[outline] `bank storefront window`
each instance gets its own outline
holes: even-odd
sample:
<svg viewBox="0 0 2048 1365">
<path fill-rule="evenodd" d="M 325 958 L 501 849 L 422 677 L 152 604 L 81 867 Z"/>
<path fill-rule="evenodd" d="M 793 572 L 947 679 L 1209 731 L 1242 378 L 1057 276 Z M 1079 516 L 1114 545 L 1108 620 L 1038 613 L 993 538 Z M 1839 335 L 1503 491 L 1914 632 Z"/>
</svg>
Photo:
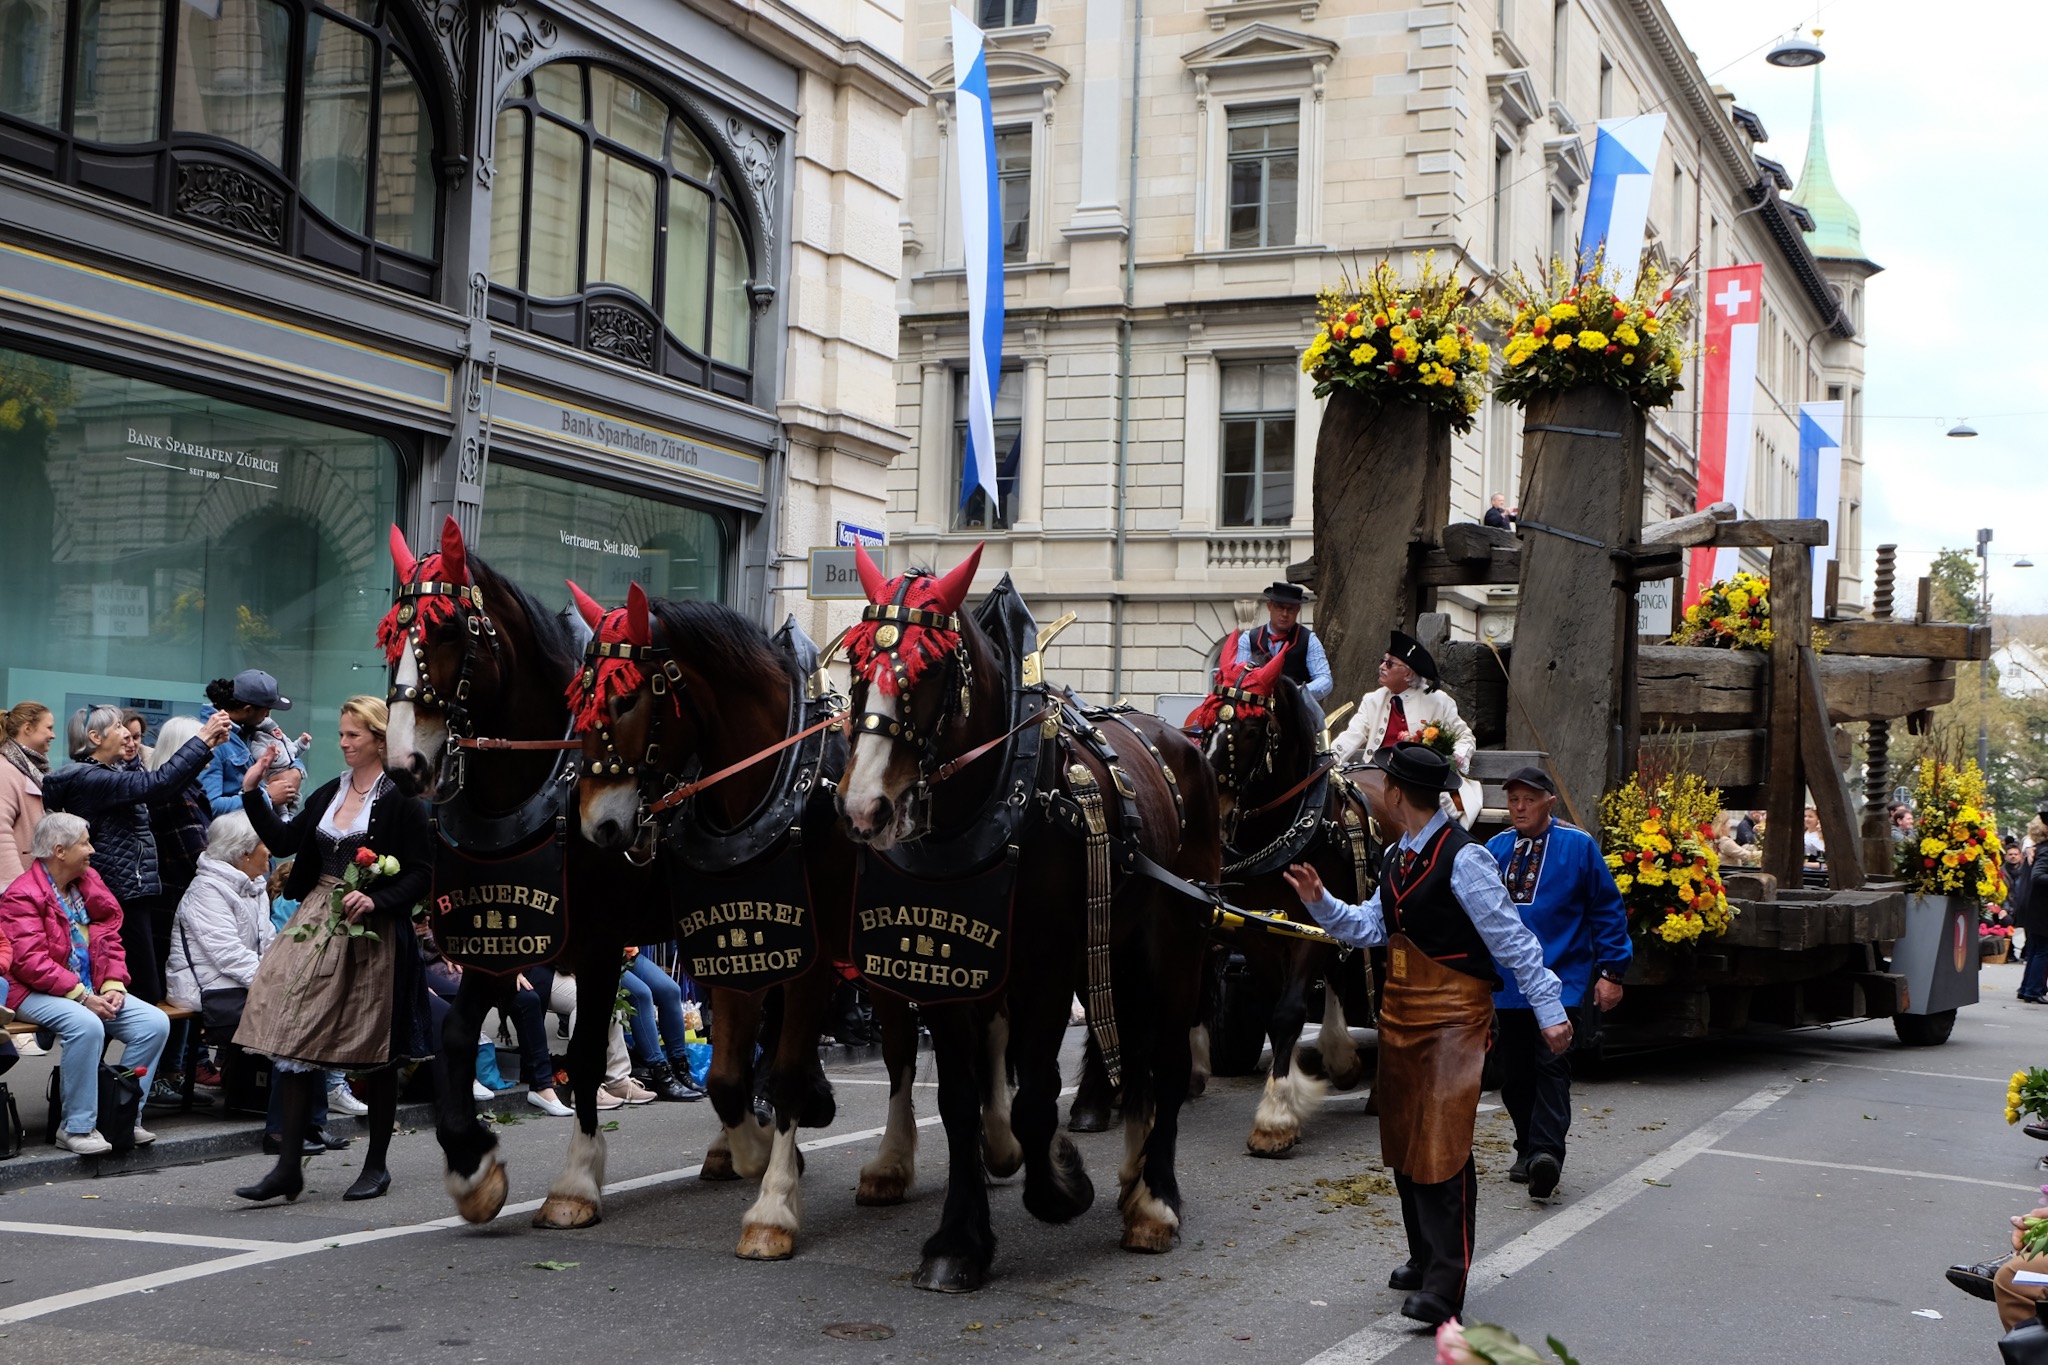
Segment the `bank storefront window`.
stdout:
<svg viewBox="0 0 2048 1365">
<path fill-rule="evenodd" d="M 651 596 L 725 602 L 726 528 L 720 516 L 702 509 L 591 485 L 494 459 L 487 472 L 479 550 L 488 562 L 553 607 L 568 603 L 566 581 L 571 579 L 608 608 L 623 604 L 630 583 L 638 582 Z"/>
<path fill-rule="evenodd" d="M 308 768 L 321 781 L 341 770 L 334 743 L 336 709 L 353 693 L 383 694 L 387 682 L 373 636 L 393 590 L 386 534 L 398 510 L 401 475 L 398 449 L 389 441 L 153 383 L 0 349 L 0 486 L 5 488 L 8 529 L 0 544 L 0 663 L 8 704 L 37 699 L 60 713 L 94 701 L 134 707 L 153 718 L 199 712 L 206 682 L 253 666 L 274 674 L 295 708 L 279 722 L 315 737 Z"/>
</svg>

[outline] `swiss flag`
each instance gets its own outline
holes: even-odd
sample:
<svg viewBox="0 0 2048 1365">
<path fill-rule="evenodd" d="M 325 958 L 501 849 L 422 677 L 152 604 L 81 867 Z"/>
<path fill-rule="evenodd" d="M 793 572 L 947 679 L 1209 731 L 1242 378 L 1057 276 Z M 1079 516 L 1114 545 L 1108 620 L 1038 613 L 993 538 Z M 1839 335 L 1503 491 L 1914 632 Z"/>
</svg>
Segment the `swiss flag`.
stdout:
<svg viewBox="0 0 2048 1365">
<path fill-rule="evenodd" d="M 1763 267 L 1760 263 L 1710 269 L 1701 305 L 1705 310 L 1704 350 L 1701 360 L 1701 438 L 1698 453 L 1698 510 L 1728 500 L 1741 512 L 1745 506 L 1753 432 L 1758 337 L 1763 288 Z M 1693 604 L 1722 567 L 1732 568 L 1735 552 L 1698 549 L 1690 557 L 1683 603 Z"/>
</svg>

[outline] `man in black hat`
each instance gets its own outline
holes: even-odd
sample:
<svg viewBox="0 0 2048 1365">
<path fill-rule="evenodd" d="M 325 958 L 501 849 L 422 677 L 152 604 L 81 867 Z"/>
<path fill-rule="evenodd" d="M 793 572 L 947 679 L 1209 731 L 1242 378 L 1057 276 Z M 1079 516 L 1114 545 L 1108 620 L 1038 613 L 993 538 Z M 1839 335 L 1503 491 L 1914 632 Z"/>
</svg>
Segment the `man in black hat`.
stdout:
<svg viewBox="0 0 2048 1365">
<path fill-rule="evenodd" d="M 1596 1013 L 1618 1006 L 1632 951 L 1622 897 L 1595 837 L 1554 817 L 1559 795 L 1552 777 L 1539 766 L 1518 768 L 1504 783 L 1511 826 L 1486 844 L 1521 918 L 1542 944 L 1545 964 L 1561 981 L 1562 1002 L 1579 1032 L 1586 1032 L 1588 1006 Z M 1517 1159 L 1508 1172 L 1510 1180 L 1529 1185 L 1531 1198 L 1548 1199 L 1558 1187 L 1570 1123 L 1570 1067 L 1546 1046 L 1530 1003 L 1513 983 L 1494 995 L 1501 1059 L 1501 1099 L 1515 1126 Z"/>
<path fill-rule="evenodd" d="M 1455 787 L 1462 807 L 1461 822 L 1468 831 L 1476 819 L 1484 797 L 1480 785 L 1466 774 L 1477 740 L 1459 714 L 1455 699 L 1435 686 L 1441 680 L 1434 659 L 1418 640 L 1396 629 L 1377 669 L 1379 687 L 1364 694 L 1346 727 L 1332 744 L 1331 752 L 1341 768 L 1363 762 L 1403 741 L 1421 741 L 1433 726 L 1448 740 L 1460 781 Z"/>
<path fill-rule="evenodd" d="M 1320 706 L 1333 690 L 1333 680 L 1323 645 L 1311 628 L 1300 624 L 1300 612 L 1308 597 L 1305 589 L 1296 583 L 1274 582 L 1262 594 L 1269 616 L 1268 624 L 1243 632 L 1242 646 L 1235 657 L 1254 667 L 1268 663 L 1275 654 L 1285 654 L 1281 674 L 1295 682 Z"/>
<path fill-rule="evenodd" d="M 1388 776 L 1389 800 L 1385 820 L 1400 837 L 1386 853 L 1378 889 L 1363 905 L 1344 905 L 1328 894 L 1314 868 L 1297 863 L 1284 874 L 1312 916 L 1337 938 L 1356 947 L 1388 946 L 1388 972 L 1380 1003 L 1378 1095 L 1383 1159 L 1395 1173 L 1409 1245 L 1409 1260 L 1391 1273 L 1388 1287 L 1406 1292 L 1402 1314 L 1433 1326 L 1461 1312 L 1472 1255 L 1477 1188 L 1471 1145 L 1499 968 L 1506 967 L 1530 1002 L 1547 1046 L 1560 1055 L 1570 1046 L 1571 1031 L 1556 976 L 1543 965 L 1542 947 L 1511 904 L 1492 858 L 1440 809 L 1440 796 L 1458 783 L 1448 759 L 1420 744 L 1401 743 L 1373 757 Z"/>
</svg>

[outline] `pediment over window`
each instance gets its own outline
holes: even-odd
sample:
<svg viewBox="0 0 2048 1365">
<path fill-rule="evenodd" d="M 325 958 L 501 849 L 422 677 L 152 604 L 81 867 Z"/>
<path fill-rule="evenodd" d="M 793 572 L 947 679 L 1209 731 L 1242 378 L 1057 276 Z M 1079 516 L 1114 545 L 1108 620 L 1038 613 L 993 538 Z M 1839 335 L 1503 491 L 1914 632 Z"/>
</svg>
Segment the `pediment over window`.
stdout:
<svg viewBox="0 0 2048 1365">
<path fill-rule="evenodd" d="M 1530 72 L 1523 68 L 1489 74 L 1487 80 L 1490 96 L 1516 132 L 1520 132 L 1542 115 L 1543 103 Z"/>
<path fill-rule="evenodd" d="M 1058 90 L 1068 81 L 1069 73 L 1065 68 L 1043 57 L 1029 51 L 985 49 L 985 58 L 989 80 L 991 96 L 1024 94 Z M 950 103 L 954 93 L 955 79 L 953 63 L 948 63 L 928 77 L 936 98 Z"/>
<path fill-rule="evenodd" d="M 1573 194 L 1590 179 L 1590 166 L 1581 140 L 1573 135 L 1547 140 L 1544 144 L 1544 155 L 1554 184 L 1569 194 Z"/>
<path fill-rule="evenodd" d="M 1335 41 L 1293 31 L 1263 22 L 1254 22 L 1183 56 L 1183 61 L 1192 70 L 1202 73 L 1326 65 L 1337 52 L 1338 45 Z"/>
</svg>

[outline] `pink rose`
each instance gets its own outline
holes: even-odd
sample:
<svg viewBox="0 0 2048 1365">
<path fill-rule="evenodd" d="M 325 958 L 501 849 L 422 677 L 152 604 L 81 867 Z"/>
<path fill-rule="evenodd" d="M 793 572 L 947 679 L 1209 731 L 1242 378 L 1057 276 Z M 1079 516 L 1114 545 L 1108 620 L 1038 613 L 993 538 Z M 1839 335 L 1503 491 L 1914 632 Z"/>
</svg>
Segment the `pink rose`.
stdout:
<svg viewBox="0 0 2048 1365">
<path fill-rule="evenodd" d="M 1454 1317 L 1441 1324 L 1436 1335 L 1436 1360 L 1439 1365 L 1488 1365 L 1487 1359 L 1468 1346 L 1458 1319 Z"/>
</svg>

